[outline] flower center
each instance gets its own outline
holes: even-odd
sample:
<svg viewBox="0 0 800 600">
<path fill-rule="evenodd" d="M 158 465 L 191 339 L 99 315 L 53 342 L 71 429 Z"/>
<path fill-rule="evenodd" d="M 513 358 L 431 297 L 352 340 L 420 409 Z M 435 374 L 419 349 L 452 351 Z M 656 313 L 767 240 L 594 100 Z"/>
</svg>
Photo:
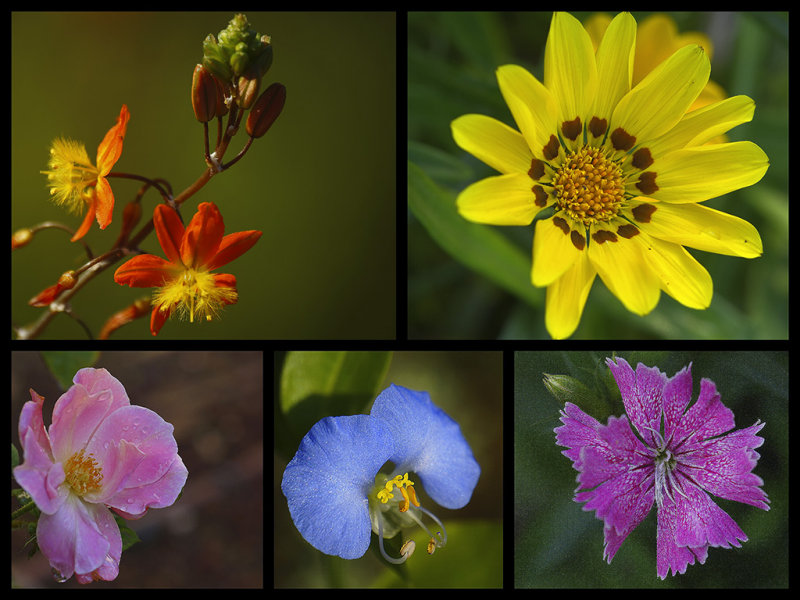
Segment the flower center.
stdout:
<svg viewBox="0 0 800 600">
<path fill-rule="evenodd" d="M 377 497 L 384 505 L 395 496 L 391 493 L 395 485 L 400 491 L 403 497 L 399 507 L 400 512 L 404 512 L 408 511 L 409 503 L 419 507 L 420 505 L 416 498 L 416 494 L 413 487 L 414 483 L 408 479 L 408 472 L 401 477 L 399 474 L 392 479 L 387 481 L 383 489 L 378 492 Z"/>
<path fill-rule="evenodd" d="M 607 157 L 604 150 L 590 146 L 584 146 L 576 151 L 570 152 L 554 175 L 553 183 L 558 205 L 574 220 L 582 223 L 586 226 L 600 222 L 607 222 L 617 214 L 624 199 L 624 179 L 620 165 Z"/>
<path fill-rule="evenodd" d="M 157 290 L 155 294 L 154 304 L 158 306 L 160 310 L 165 311 L 177 308 L 182 316 L 188 315 L 190 322 L 194 321 L 195 315 L 202 319 L 209 321 L 220 311 L 224 304 L 236 303 L 237 297 L 237 292 L 235 288 L 224 286 L 218 286 L 214 275 L 207 271 L 190 268 L 185 268 L 173 279 Z"/>
<path fill-rule="evenodd" d="M 91 454 L 84 458 L 83 449 L 68 459 L 64 464 L 64 469 L 67 483 L 77 495 L 82 497 L 91 492 L 96 492 L 100 490 L 102 479 L 103 479 L 102 470 L 97 464 Z"/>
</svg>

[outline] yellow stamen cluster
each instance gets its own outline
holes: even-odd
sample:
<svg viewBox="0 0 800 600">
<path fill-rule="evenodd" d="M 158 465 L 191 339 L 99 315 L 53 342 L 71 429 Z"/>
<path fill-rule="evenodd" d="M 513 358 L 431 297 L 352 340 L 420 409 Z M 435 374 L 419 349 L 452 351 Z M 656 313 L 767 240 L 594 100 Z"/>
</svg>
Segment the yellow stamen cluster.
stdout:
<svg viewBox="0 0 800 600">
<path fill-rule="evenodd" d="M 90 161 L 84 145 L 71 139 L 57 138 L 53 143 L 50 149 L 50 159 L 48 163 L 49 170 L 41 172 L 47 175 L 51 195 L 54 201 L 74 213 L 81 213 L 91 198 L 92 186 L 96 183 L 99 171 Z"/>
<path fill-rule="evenodd" d="M 234 288 L 223 286 L 217 286 L 214 275 L 206 271 L 188 268 L 155 292 L 154 305 L 163 311 L 177 309 L 181 317 L 188 316 L 190 323 L 194 321 L 195 315 L 202 319 L 209 321 L 215 316 L 226 303 L 230 304 L 237 300 L 237 292 Z"/>
<path fill-rule="evenodd" d="M 567 155 L 563 164 L 556 172 L 553 179 L 553 185 L 558 204 L 573 220 L 580 222 L 587 226 L 600 222 L 606 222 L 616 215 L 624 199 L 624 180 L 620 165 L 608 158 L 602 149 L 586 146 Z"/>
<path fill-rule="evenodd" d="M 407 472 L 403 476 L 397 475 L 392 479 L 387 481 L 383 489 L 378 492 L 377 497 L 381 502 L 385 504 L 395 496 L 391 493 L 395 485 L 400 491 L 403 497 L 399 507 L 400 512 L 406 512 L 409 507 L 409 502 L 415 506 L 420 506 L 413 487 L 414 482 L 410 481 Z"/>
<path fill-rule="evenodd" d="M 68 459 L 63 465 L 67 482 L 74 492 L 78 495 L 82 497 L 91 492 L 95 492 L 100 490 L 101 484 L 103 478 L 102 471 L 91 454 L 84 458 L 84 451 L 80 450 Z"/>
</svg>

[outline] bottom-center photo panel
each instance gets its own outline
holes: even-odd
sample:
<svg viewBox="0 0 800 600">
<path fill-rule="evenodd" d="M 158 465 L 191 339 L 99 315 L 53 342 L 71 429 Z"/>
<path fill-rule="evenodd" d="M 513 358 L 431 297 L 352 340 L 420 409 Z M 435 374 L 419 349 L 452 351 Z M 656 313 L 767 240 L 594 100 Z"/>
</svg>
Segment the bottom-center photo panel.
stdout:
<svg viewBox="0 0 800 600">
<path fill-rule="evenodd" d="M 274 587 L 346 587 L 499 588 L 503 586 L 503 352 L 437 351 L 293 351 L 275 353 L 274 376 L 275 447 L 274 452 Z"/>
</svg>

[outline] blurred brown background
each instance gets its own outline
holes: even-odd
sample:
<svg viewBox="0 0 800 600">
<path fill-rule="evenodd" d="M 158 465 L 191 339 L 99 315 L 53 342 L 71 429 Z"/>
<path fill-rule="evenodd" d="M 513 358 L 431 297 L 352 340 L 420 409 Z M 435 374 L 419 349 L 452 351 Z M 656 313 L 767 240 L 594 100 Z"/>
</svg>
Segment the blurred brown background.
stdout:
<svg viewBox="0 0 800 600">
<path fill-rule="evenodd" d="M 104 367 L 126 387 L 131 403 L 149 408 L 174 425 L 179 452 L 190 473 L 181 498 L 173 507 L 150 510 L 142 519 L 127 522 L 142 540 L 123 553 L 117 580 L 90 584 L 95 588 L 156 587 L 263 587 L 263 428 L 263 361 L 261 352 L 102 352 L 93 367 Z M 55 402 L 63 392 L 37 352 L 12 352 L 11 440 L 20 449 L 17 429 L 20 411 L 32 388 L 45 397 L 44 424 L 49 427 Z M 24 543 L 28 533 L 14 530 L 11 541 L 12 585 L 16 587 L 79 587 L 74 577 L 64 584 L 55 583 L 49 565 L 41 553 L 28 560 Z"/>
</svg>

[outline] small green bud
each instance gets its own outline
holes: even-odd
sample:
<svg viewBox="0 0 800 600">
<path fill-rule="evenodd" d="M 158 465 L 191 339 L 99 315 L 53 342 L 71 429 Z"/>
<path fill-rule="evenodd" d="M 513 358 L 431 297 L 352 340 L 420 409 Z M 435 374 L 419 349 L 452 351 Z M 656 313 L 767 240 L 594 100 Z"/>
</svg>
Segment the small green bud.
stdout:
<svg viewBox="0 0 800 600">
<path fill-rule="evenodd" d="M 272 60 L 272 50 L 269 36 L 260 34 L 252 29 L 245 14 L 237 14 L 217 36 L 209 35 L 203 45 L 204 49 L 204 56 L 203 63 L 214 75 L 227 82 L 235 83 L 231 78 L 242 76 L 253 65 L 257 65 L 259 76 L 263 76 L 270 67 Z"/>
</svg>

